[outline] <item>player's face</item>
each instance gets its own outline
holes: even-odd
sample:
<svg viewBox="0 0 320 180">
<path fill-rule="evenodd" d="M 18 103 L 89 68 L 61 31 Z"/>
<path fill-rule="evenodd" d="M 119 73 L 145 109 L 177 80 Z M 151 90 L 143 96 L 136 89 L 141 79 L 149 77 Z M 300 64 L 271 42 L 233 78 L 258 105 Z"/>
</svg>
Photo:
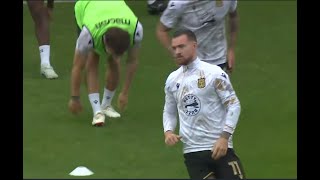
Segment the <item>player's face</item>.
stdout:
<svg viewBox="0 0 320 180">
<path fill-rule="evenodd" d="M 113 57 L 113 59 L 117 59 L 121 58 L 122 54 L 121 55 L 117 55 L 117 54 L 113 52 L 115 51 L 111 48 L 107 46 L 106 45 L 106 49 L 105 47 L 107 53 Z"/>
<path fill-rule="evenodd" d="M 196 52 L 196 46 L 197 46 L 196 42 L 189 40 L 187 36 L 186 35 L 182 35 L 172 39 L 172 48 L 174 52 L 174 56 L 176 61 L 178 65 L 186 65 L 190 63 L 188 62 L 191 62 L 195 56 Z"/>
<path fill-rule="evenodd" d="M 111 54 L 115 54 L 113 49 L 107 46 L 106 45 L 105 49 L 107 53 L 113 55 Z"/>
</svg>

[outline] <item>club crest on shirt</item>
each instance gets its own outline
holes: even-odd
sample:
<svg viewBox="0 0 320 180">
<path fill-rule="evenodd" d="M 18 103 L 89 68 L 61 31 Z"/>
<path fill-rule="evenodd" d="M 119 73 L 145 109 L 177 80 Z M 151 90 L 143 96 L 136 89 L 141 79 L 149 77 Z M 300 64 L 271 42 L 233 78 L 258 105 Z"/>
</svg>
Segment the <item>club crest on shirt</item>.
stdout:
<svg viewBox="0 0 320 180">
<path fill-rule="evenodd" d="M 198 114 L 201 108 L 201 106 L 200 99 L 196 96 L 192 94 L 188 94 L 184 96 L 182 100 L 182 104 L 183 108 L 184 111 L 187 116 L 194 116 Z"/>
<path fill-rule="evenodd" d="M 204 88 L 206 85 L 205 79 L 206 78 L 202 77 L 198 79 L 198 88 Z"/>
<path fill-rule="evenodd" d="M 216 0 L 216 7 L 222 7 L 223 5 L 223 0 Z"/>
</svg>

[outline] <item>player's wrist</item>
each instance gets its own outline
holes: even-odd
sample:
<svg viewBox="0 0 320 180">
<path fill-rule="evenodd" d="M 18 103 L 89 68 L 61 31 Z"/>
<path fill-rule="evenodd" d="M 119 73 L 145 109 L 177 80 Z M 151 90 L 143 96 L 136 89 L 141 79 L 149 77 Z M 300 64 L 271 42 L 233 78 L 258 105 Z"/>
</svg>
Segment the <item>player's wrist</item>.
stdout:
<svg viewBox="0 0 320 180">
<path fill-rule="evenodd" d="M 164 132 L 164 134 L 166 137 L 171 134 L 174 134 L 172 130 L 168 130 Z"/>
<path fill-rule="evenodd" d="M 228 132 L 224 131 L 223 130 L 220 136 L 220 138 L 225 138 L 223 139 L 229 140 L 229 138 L 232 134 Z"/>
<path fill-rule="evenodd" d="M 235 130 L 236 129 L 228 125 L 225 125 L 222 131 L 225 132 L 227 132 L 232 135 L 234 132 Z"/>
</svg>

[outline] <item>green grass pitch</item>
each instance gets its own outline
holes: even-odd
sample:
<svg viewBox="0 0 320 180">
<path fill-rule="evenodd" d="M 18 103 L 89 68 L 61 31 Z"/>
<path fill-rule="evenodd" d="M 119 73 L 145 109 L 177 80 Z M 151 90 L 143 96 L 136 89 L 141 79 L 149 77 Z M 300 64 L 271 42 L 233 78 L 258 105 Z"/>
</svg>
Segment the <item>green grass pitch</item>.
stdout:
<svg viewBox="0 0 320 180">
<path fill-rule="evenodd" d="M 67 105 L 70 93 L 69 88 L 70 75 L 76 38 L 76 28 L 73 12 L 73 3 L 56 3 L 54 11 L 54 18 L 51 28 L 51 62 L 60 77 L 56 80 L 46 80 L 40 76 L 40 59 L 32 20 L 26 5 L 23 6 L 23 178 L 75 178 L 68 175 L 76 166 L 86 166 L 95 173 L 91 176 L 85 178 L 189 178 L 183 162 L 181 144 L 171 148 L 165 146 L 162 129 L 162 114 L 164 99 L 163 89 L 166 78 L 176 67 L 166 52 L 160 45 L 155 36 L 155 28 L 160 16 L 151 16 L 146 12 L 146 1 L 132 1 L 128 3 L 142 22 L 144 29 L 144 39 L 141 50 L 140 63 L 130 92 L 128 109 L 122 114 L 121 119 L 107 119 L 106 127 L 100 128 L 91 127 L 92 111 L 84 85 L 81 96 L 84 110 L 80 116 L 74 116 L 68 112 Z M 296 1 L 238 1 L 238 9 L 240 20 L 240 24 L 236 50 L 236 68 L 231 77 L 233 85 L 241 101 L 242 109 L 240 120 L 234 136 L 234 143 L 235 149 L 242 161 L 248 178 L 297 178 L 297 28 L 297 6 Z M 101 85 L 103 83 L 105 60 L 101 59 L 100 68 Z M 116 91 L 115 100 L 120 91 Z"/>
</svg>

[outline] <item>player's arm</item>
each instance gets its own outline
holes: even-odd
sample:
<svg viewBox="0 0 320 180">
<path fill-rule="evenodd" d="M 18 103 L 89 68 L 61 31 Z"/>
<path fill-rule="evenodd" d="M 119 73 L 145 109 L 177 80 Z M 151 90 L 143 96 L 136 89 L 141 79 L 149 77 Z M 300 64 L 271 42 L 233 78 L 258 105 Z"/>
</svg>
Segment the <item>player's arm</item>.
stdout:
<svg viewBox="0 0 320 180">
<path fill-rule="evenodd" d="M 172 29 L 167 27 L 160 21 L 159 20 L 156 30 L 156 34 L 158 39 L 163 47 L 167 49 L 172 56 L 173 52 L 171 45 L 171 37 L 169 35 L 169 31 Z"/>
<path fill-rule="evenodd" d="M 177 105 L 172 92 L 170 89 L 170 75 L 166 82 L 165 89 L 164 87 L 165 93 L 165 103 L 163 113 L 163 126 L 164 130 L 165 144 L 169 145 L 173 145 L 177 143 L 181 138 L 181 136 L 179 136 L 174 133 L 177 123 Z"/>
<path fill-rule="evenodd" d="M 73 64 L 72 68 L 71 81 L 71 97 L 80 97 L 80 92 L 81 78 L 82 70 L 84 69 L 85 63 L 85 57 L 77 50 L 75 50 Z"/>
<path fill-rule="evenodd" d="M 134 76 L 137 69 L 138 63 L 138 57 L 141 44 L 143 37 L 143 28 L 140 22 L 138 22 L 134 36 L 134 44 L 133 46 L 129 48 L 128 53 L 126 64 L 126 72 L 124 84 L 121 92 L 119 95 L 118 102 L 118 106 L 120 110 L 124 110 L 128 102 L 128 99 L 129 89 L 132 83 L 133 79 Z"/>
<path fill-rule="evenodd" d="M 163 123 L 164 133 L 169 132 L 174 132 L 177 124 L 177 105 L 175 100 L 172 94 L 172 92 L 169 92 L 169 87 L 166 87 L 165 90 L 165 103 L 163 113 Z"/>
<path fill-rule="evenodd" d="M 241 109 L 240 102 L 234 90 L 227 74 L 222 71 L 219 75 L 218 74 L 214 80 L 214 85 L 216 92 L 221 100 L 227 112 L 226 119 L 221 136 L 222 137 L 226 139 L 229 139 L 230 135 L 232 135 L 237 125 L 240 114 Z"/>
<path fill-rule="evenodd" d="M 86 60 L 88 53 L 92 50 L 93 46 L 93 41 L 91 36 L 90 33 L 86 27 L 84 27 L 81 32 L 77 40 L 74 55 L 71 78 L 71 96 L 74 97 L 80 97 L 80 89 L 82 72 L 85 66 Z"/>
<path fill-rule="evenodd" d="M 229 80 L 228 76 L 225 72 L 221 70 L 219 74 L 216 76 L 213 82 L 213 86 L 215 87 L 215 90 L 224 106 L 227 113 L 225 123 L 221 134 L 220 137 L 215 143 L 212 149 L 212 153 L 211 157 L 216 160 L 226 155 L 228 147 L 228 143 L 229 137 L 233 134 L 237 124 L 239 118 L 240 112 L 240 103 L 235 93 Z"/>
<path fill-rule="evenodd" d="M 228 34 L 230 35 L 228 39 L 229 40 L 228 45 L 228 52 L 227 56 L 228 64 L 227 69 L 230 74 L 233 70 L 235 66 L 235 47 L 238 29 L 238 15 L 236 7 L 237 5 L 237 0 L 234 0 L 230 2 L 231 4 L 229 11 L 229 16 L 228 20 L 229 26 L 229 32 Z"/>
<path fill-rule="evenodd" d="M 171 55 L 173 55 L 173 51 L 171 45 L 171 38 L 169 34 L 169 31 L 176 26 L 180 17 L 183 12 L 183 1 L 174 1 L 172 0 L 168 2 L 168 6 L 161 16 L 156 28 L 156 34 L 157 38 L 160 42 L 163 47 L 169 51 Z"/>
<path fill-rule="evenodd" d="M 234 11 L 230 12 L 229 13 L 229 29 L 230 27 L 229 31 L 230 33 L 229 44 L 228 42 L 229 46 L 229 50 L 233 50 L 234 52 L 237 37 L 238 29 L 238 25 L 239 21 L 237 10 L 235 9 Z"/>
<path fill-rule="evenodd" d="M 141 23 L 139 22 L 138 22 L 136 30 L 134 39 L 134 43 L 133 47 L 129 48 L 128 53 L 126 64 L 126 70 L 125 81 L 121 92 L 127 95 L 129 91 L 129 89 L 133 80 L 133 78 L 137 69 L 138 64 L 138 60 L 140 48 L 142 42 L 143 36 L 143 28 Z"/>
</svg>

